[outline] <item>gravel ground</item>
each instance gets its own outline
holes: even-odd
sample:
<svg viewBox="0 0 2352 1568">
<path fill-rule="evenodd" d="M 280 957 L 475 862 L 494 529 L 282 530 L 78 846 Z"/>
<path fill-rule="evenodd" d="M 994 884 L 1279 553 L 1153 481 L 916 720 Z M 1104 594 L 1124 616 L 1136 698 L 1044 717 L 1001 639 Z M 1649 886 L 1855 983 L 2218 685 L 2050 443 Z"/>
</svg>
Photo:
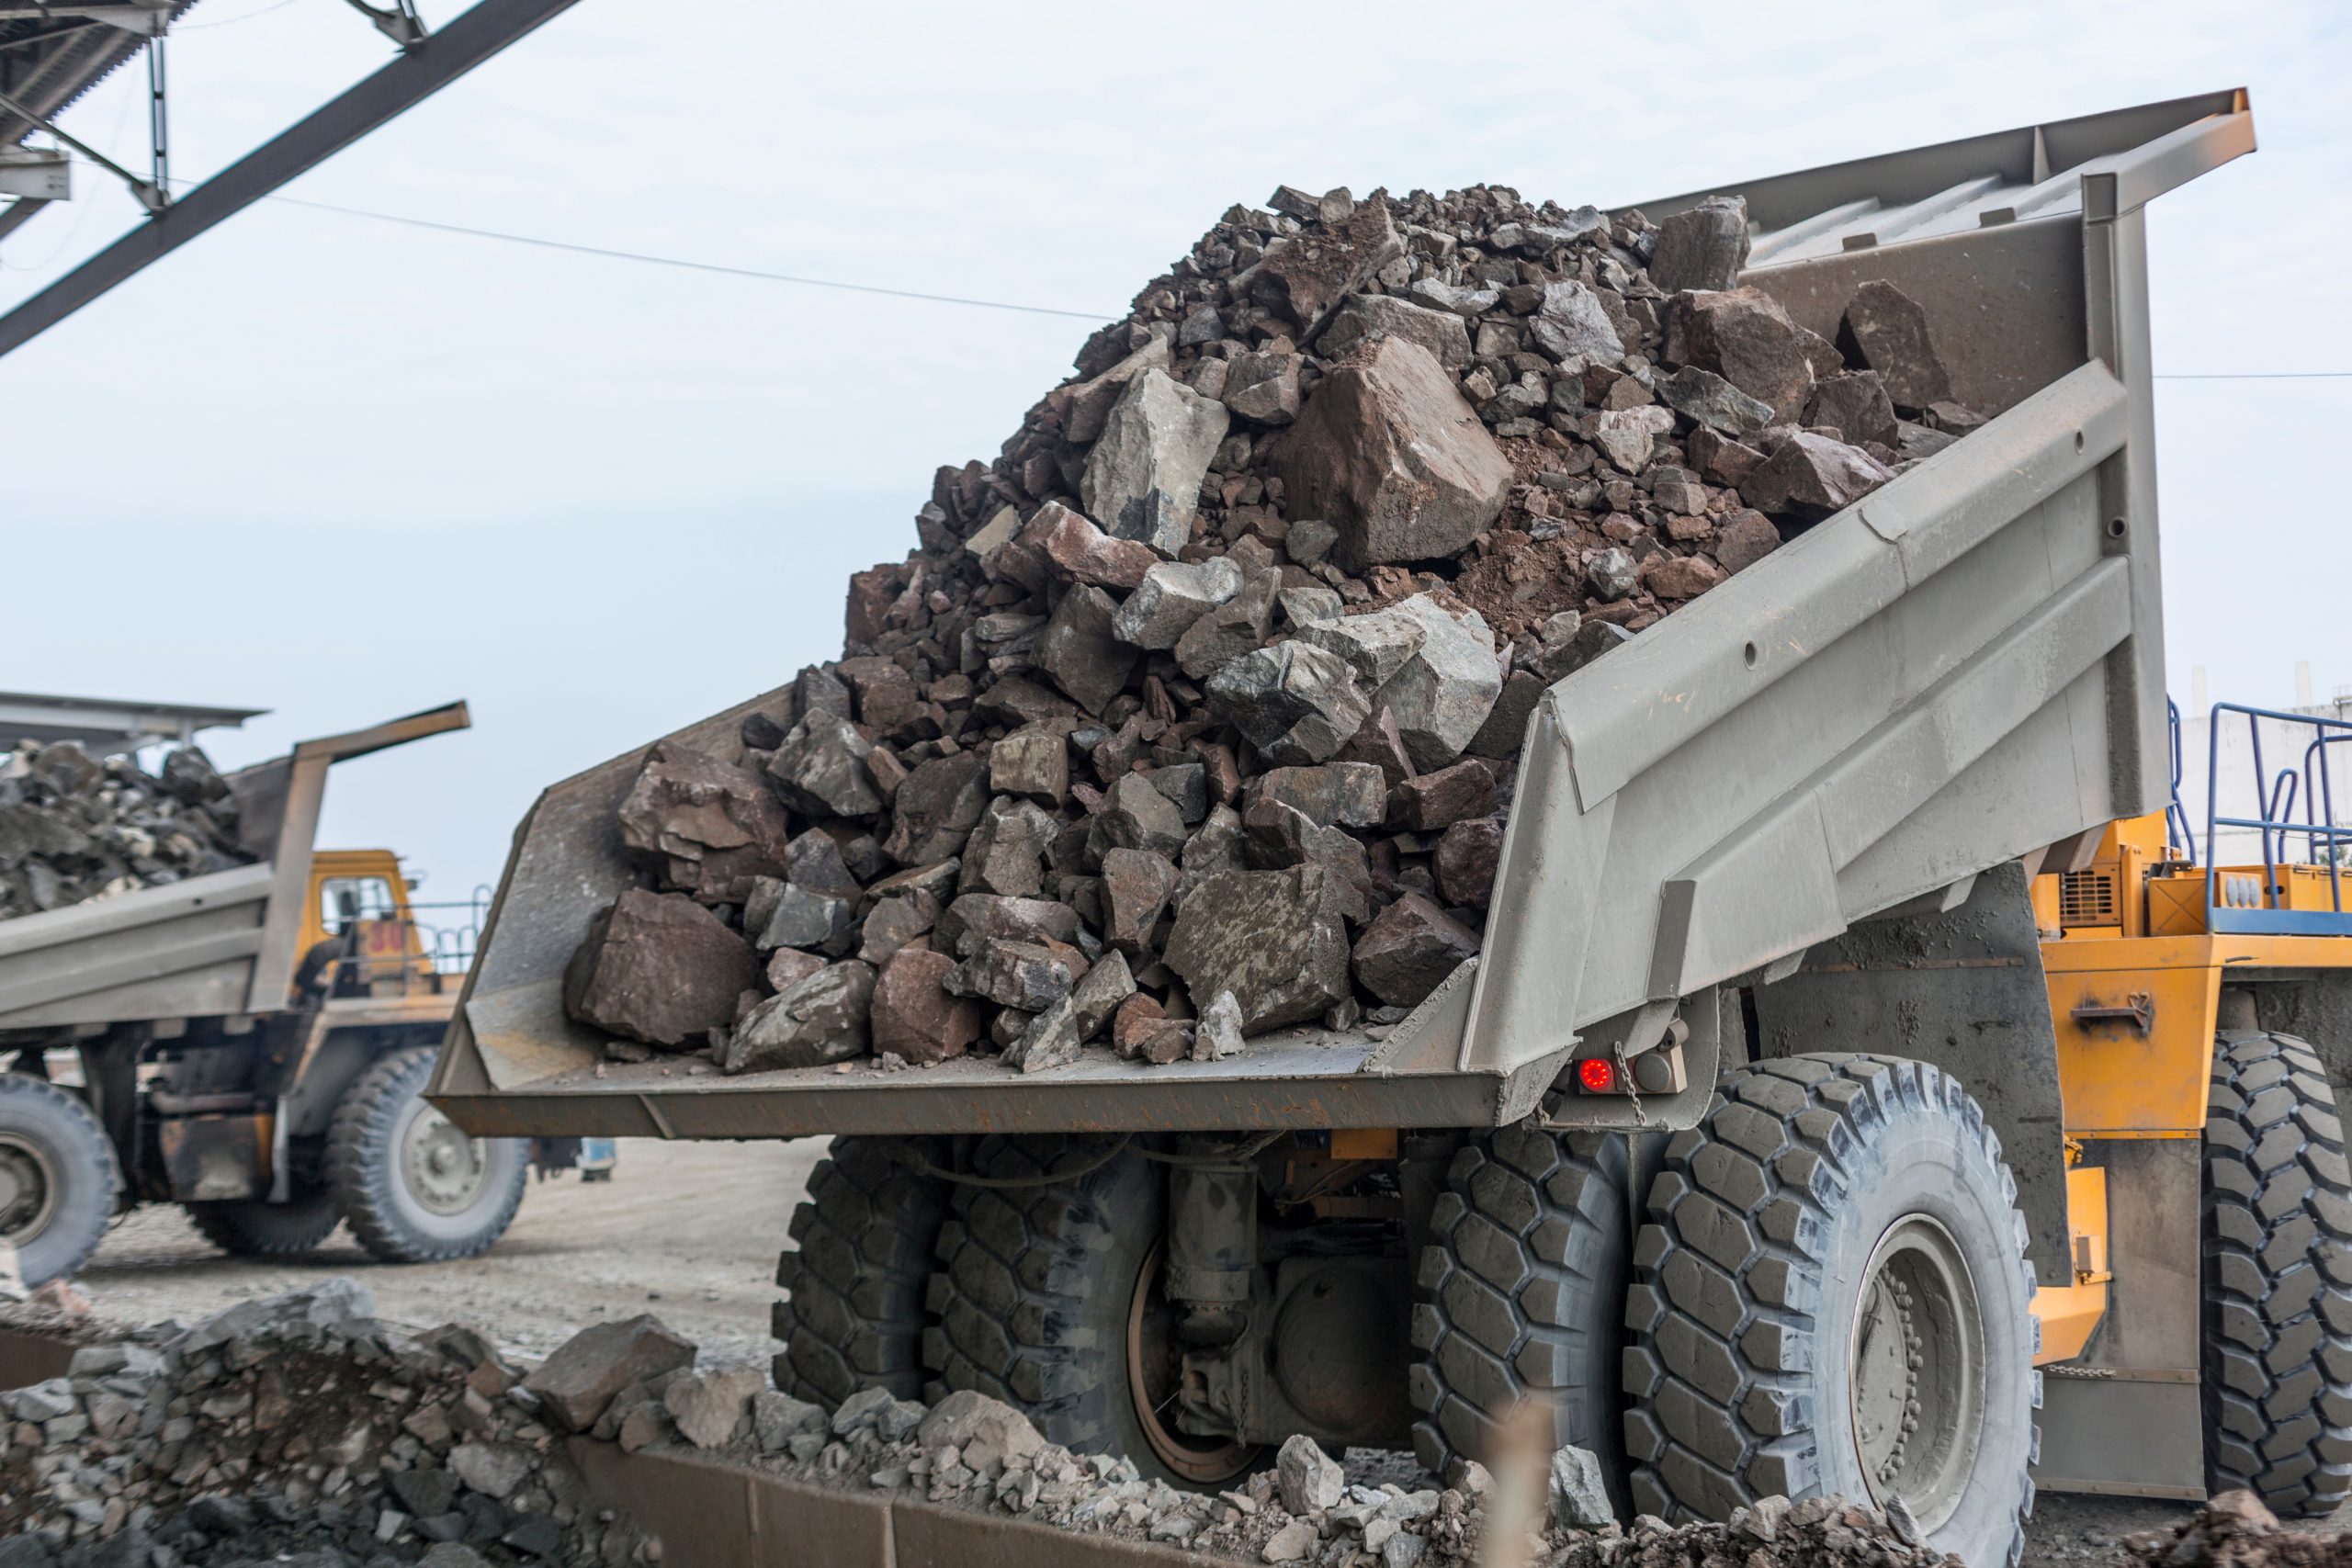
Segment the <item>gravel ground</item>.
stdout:
<svg viewBox="0 0 2352 1568">
<path fill-rule="evenodd" d="M 543 1356 L 583 1325 L 651 1310 L 720 1359 L 763 1360 L 777 1348 L 764 1332 L 775 1291 L 772 1274 L 792 1208 L 823 1144 L 809 1139 L 788 1144 L 625 1142 L 613 1181 L 590 1185 L 569 1175 L 533 1186 L 509 1235 L 485 1258 L 462 1263 L 402 1267 L 378 1266 L 342 1231 L 314 1256 L 299 1261 L 243 1262 L 217 1255 L 174 1208 L 150 1207 L 121 1220 L 80 1282 L 103 1314 L 130 1320 L 187 1319 L 340 1273 L 361 1279 L 375 1293 L 381 1316 L 420 1327 L 455 1319 L 481 1325 L 518 1350 Z M 2174 1523 L 2188 1512 L 2188 1504 L 2044 1495 L 2029 1532 L 2027 1563 L 2117 1562 L 2122 1535 Z M 1401 1456 L 1351 1455 L 1351 1469 L 1388 1478 Z M 2352 1528 L 2352 1518 L 2339 1514 L 2335 1528 Z"/>
</svg>

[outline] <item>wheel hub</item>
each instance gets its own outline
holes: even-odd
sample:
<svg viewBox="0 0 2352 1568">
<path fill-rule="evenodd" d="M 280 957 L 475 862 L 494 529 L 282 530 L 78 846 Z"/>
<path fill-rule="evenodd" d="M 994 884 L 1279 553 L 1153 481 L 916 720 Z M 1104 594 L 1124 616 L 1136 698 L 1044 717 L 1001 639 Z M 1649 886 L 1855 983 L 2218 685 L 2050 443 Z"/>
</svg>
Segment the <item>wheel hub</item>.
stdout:
<svg viewBox="0 0 2352 1568">
<path fill-rule="evenodd" d="M 1871 1500 L 1882 1508 L 1900 1499 L 1925 1530 L 1934 1530 L 1956 1510 L 1974 1467 L 1984 1416 L 1984 1351 L 1981 1308 L 1964 1259 L 1948 1230 L 1930 1217 L 1917 1213 L 1897 1221 L 1882 1237 L 1861 1278 L 1850 1350 L 1849 1421 Z"/>
<path fill-rule="evenodd" d="M 35 1144 L 16 1136 L 0 1134 L 0 1237 L 20 1247 L 44 1231 L 55 1211 L 59 1184 L 48 1155 Z"/>
<path fill-rule="evenodd" d="M 402 1133 L 400 1168 L 404 1186 L 424 1208 L 440 1216 L 465 1213 L 481 1194 L 490 1177 L 486 1146 L 468 1137 L 435 1108 L 421 1104 Z"/>
<path fill-rule="evenodd" d="M 1176 1474 L 1199 1484 L 1216 1484 L 1244 1472 L 1257 1456 L 1258 1447 L 1231 1438 L 1195 1437 L 1177 1431 L 1167 1419 L 1178 1405 L 1182 1376 L 1182 1354 L 1174 1335 L 1176 1311 L 1159 1290 L 1165 1245 L 1155 1247 L 1139 1271 L 1130 1304 L 1126 1350 L 1128 1383 L 1136 1416 L 1153 1453 Z"/>
</svg>

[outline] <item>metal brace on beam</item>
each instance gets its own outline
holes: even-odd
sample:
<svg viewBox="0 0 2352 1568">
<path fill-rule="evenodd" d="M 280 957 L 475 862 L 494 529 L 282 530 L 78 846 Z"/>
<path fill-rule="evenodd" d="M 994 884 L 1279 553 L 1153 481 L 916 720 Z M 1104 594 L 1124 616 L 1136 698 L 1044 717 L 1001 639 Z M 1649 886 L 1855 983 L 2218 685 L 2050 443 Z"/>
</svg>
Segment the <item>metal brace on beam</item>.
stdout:
<svg viewBox="0 0 2352 1568">
<path fill-rule="evenodd" d="M 65 146 L 122 179 L 151 214 L 160 214 L 169 202 L 169 193 L 151 180 L 138 176 L 5 93 L 0 93 L 0 107 L 49 133 Z"/>
<path fill-rule="evenodd" d="M 392 6 L 379 6 L 368 4 L 366 0 L 347 0 L 348 4 L 367 17 L 376 28 L 405 51 L 425 40 L 427 31 L 417 11 L 414 0 L 396 0 Z"/>
<path fill-rule="evenodd" d="M 369 76 L 175 201 L 0 317 L 0 354 L 8 353 L 168 254 L 307 172 L 569 8 L 577 0 L 478 0 L 474 6 Z"/>
</svg>

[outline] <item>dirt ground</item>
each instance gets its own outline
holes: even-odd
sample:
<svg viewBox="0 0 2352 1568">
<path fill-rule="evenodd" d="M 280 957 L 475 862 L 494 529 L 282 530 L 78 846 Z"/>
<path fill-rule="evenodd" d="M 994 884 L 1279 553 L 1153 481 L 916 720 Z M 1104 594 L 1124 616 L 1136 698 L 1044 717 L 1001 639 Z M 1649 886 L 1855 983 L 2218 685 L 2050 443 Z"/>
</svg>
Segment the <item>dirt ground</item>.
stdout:
<svg viewBox="0 0 2352 1568">
<path fill-rule="evenodd" d="M 288 1262 L 236 1261 L 220 1257 L 173 1208 L 143 1209 L 119 1223 L 80 1282 L 103 1314 L 139 1321 L 198 1317 L 232 1303 L 344 1273 L 373 1290 L 382 1316 L 421 1328 L 454 1319 L 480 1325 L 521 1351 L 542 1356 L 586 1324 L 651 1311 L 721 1359 L 763 1360 L 776 1348 L 766 1334 L 776 1253 L 786 1241 L 787 1220 L 823 1145 L 814 1140 L 786 1144 L 625 1142 L 613 1180 L 591 1185 L 569 1175 L 534 1185 L 509 1235 L 485 1258 L 452 1265 L 378 1266 L 342 1231 L 312 1258 Z M 2118 1562 L 2122 1535 L 2175 1522 L 2188 1506 L 2167 1502 L 2043 1495 L 2029 1532 L 2027 1563 Z M 1351 1455 L 1351 1467 L 1387 1472 L 1401 1456 Z"/>
</svg>

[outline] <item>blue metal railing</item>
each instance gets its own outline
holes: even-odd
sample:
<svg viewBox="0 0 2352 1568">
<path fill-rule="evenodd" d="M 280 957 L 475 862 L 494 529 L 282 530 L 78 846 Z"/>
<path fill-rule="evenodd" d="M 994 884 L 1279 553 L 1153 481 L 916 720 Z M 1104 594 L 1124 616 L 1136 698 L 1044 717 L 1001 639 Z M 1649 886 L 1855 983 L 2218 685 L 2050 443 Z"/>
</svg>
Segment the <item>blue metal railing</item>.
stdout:
<svg viewBox="0 0 2352 1568">
<path fill-rule="evenodd" d="M 2167 696 L 2168 734 L 2171 763 L 2170 795 L 2165 814 L 2168 839 L 2184 847 L 2189 865 L 2197 864 L 2197 852 L 2191 825 L 2179 794 L 2183 773 L 2183 754 L 2180 714 L 2177 705 Z"/>
<path fill-rule="evenodd" d="M 2281 934 L 2352 934 L 2352 912 L 2346 911 L 2339 876 L 2328 876 L 2329 909 L 2296 910 L 2280 907 L 2283 891 L 2280 868 L 2289 864 L 2291 841 L 2301 839 L 2308 863 L 2326 866 L 2332 874 L 2346 860 L 2341 847 L 2352 839 L 2352 828 L 2336 825 L 2327 748 L 2352 739 L 2352 722 L 2224 703 L 2213 705 L 2209 724 L 2208 826 L 2206 841 L 2208 927 L 2209 931 Z M 2222 828 L 2256 831 L 2261 846 L 2263 874 L 2258 906 L 2223 903 L 2221 873 L 2216 870 L 2218 832 Z M 2256 817 L 2221 816 L 2220 752 L 2224 714 L 2245 718 L 2252 754 Z M 2311 732 L 2300 770 L 2287 766 L 2272 779 L 2265 763 L 2262 731 L 2265 722 L 2288 727 L 2291 733 Z"/>
</svg>

